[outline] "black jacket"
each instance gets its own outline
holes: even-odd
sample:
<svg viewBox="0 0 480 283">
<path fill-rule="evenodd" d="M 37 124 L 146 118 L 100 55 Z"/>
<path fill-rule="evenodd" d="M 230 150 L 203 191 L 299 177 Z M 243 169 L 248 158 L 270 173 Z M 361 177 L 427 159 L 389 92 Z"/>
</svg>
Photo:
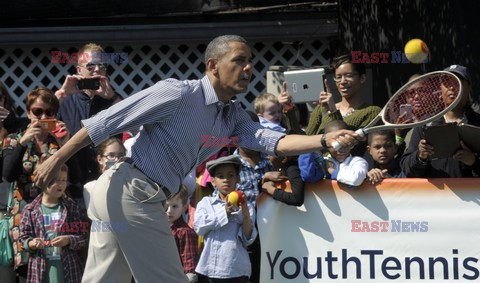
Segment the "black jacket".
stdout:
<svg viewBox="0 0 480 283">
<path fill-rule="evenodd" d="M 418 145 L 420 140 L 424 138 L 423 131 L 423 127 L 414 129 L 409 143 L 406 150 L 401 159 L 401 166 L 407 177 L 428 178 L 451 178 L 476 177 L 480 176 L 480 162 L 478 154 L 475 163 L 471 166 L 455 160 L 452 157 L 442 158 L 425 162 L 421 162 L 418 158 Z M 480 126 L 480 115 L 472 110 L 468 107 L 466 111 L 462 122 L 476 126 Z M 433 125 L 445 124 L 444 117 L 431 123 Z"/>
</svg>

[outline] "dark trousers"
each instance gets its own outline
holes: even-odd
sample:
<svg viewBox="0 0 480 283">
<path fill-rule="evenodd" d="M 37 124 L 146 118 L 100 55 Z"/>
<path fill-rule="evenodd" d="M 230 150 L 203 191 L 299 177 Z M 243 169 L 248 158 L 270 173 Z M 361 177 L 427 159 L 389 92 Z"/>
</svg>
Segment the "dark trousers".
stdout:
<svg viewBox="0 0 480 283">
<path fill-rule="evenodd" d="M 259 236 L 258 234 L 255 240 L 247 249 L 251 263 L 252 271 L 250 278 L 248 282 L 251 283 L 259 283 L 260 273 L 261 253 L 261 249 Z M 258 227 L 257 230 L 258 232 Z"/>
</svg>

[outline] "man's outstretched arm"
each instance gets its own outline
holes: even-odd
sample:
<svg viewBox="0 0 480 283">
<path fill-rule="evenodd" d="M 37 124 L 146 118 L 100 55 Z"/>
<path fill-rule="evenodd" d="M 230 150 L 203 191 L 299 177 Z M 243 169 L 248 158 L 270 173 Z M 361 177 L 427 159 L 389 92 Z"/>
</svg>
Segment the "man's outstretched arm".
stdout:
<svg viewBox="0 0 480 283">
<path fill-rule="evenodd" d="M 276 148 L 276 152 L 279 156 L 290 155 L 298 155 L 304 153 L 311 152 L 317 150 L 326 149 L 322 144 L 321 140 L 323 135 L 325 135 L 325 143 L 327 147 L 331 147 L 333 142 L 337 141 L 342 148 L 353 148 L 358 142 L 358 141 L 363 139 L 358 134 L 353 131 L 349 130 L 338 130 L 327 134 L 314 135 L 310 136 L 302 135 L 286 135 L 279 140 Z"/>
<path fill-rule="evenodd" d="M 68 142 L 49 158 L 40 165 L 37 168 L 34 173 L 34 184 L 41 188 L 45 188 L 53 179 L 57 174 L 61 166 L 77 152 L 84 147 L 88 145 L 92 142 L 85 127 L 81 128 Z"/>
</svg>

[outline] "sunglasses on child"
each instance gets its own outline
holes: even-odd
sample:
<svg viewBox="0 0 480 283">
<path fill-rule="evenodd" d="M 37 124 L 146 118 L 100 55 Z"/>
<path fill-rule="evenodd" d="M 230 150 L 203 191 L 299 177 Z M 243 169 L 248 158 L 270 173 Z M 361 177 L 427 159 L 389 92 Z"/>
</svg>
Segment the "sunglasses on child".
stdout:
<svg viewBox="0 0 480 283">
<path fill-rule="evenodd" d="M 31 108 L 31 111 L 35 116 L 39 117 L 43 115 L 44 114 L 49 117 L 52 117 L 56 115 L 52 109 L 35 108 Z"/>
</svg>

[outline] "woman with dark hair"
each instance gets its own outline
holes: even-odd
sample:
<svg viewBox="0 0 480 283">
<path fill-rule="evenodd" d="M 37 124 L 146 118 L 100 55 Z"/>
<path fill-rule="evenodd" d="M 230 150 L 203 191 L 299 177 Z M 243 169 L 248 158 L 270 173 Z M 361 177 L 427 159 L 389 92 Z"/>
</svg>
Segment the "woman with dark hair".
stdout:
<svg viewBox="0 0 480 283">
<path fill-rule="evenodd" d="M 366 71 L 364 63 L 352 63 L 352 59 L 350 54 L 337 57 L 332 60 L 331 68 L 334 70 L 334 79 L 338 90 L 342 98 L 340 102 L 335 103 L 331 92 L 325 80 L 326 91 L 320 93 L 320 98 L 319 103 L 312 113 L 306 131 L 306 135 L 316 135 L 324 132 L 325 125 L 331 121 L 336 120 L 343 120 L 347 125 L 349 130 L 354 130 L 365 127 L 368 123 L 376 117 L 381 110 L 381 107 L 370 105 L 364 101 L 361 93 L 362 87 L 366 80 Z M 351 151 L 352 155 L 363 155 L 366 150 L 366 142 L 360 142 Z"/>
</svg>

